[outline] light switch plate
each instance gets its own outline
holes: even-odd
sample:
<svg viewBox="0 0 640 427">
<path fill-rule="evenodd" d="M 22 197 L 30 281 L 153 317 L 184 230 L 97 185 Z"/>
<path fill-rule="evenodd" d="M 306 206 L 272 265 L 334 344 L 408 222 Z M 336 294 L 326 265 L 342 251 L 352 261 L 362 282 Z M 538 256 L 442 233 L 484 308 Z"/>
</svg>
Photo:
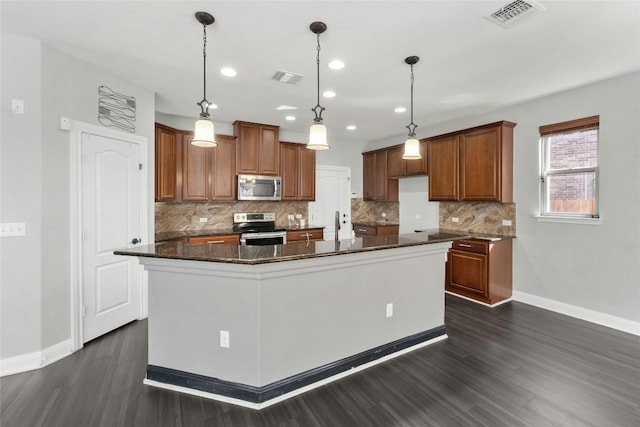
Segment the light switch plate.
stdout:
<svg viewBox="0 0 640 427">
<path fill-rule="evenodd" d="M 24 222 L 19 222 L 17 223 L 4 223 L 0 224 L 0 237 L 26 236 L 26 226 Z"/>
</svg>

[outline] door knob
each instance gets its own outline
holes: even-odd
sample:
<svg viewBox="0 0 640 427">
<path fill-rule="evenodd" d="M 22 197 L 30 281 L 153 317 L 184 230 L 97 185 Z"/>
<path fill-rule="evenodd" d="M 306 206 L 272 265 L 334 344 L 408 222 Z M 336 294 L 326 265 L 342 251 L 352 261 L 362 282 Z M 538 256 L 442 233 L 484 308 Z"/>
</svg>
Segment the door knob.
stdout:
<svg viewBox="0 0 640 427">
<path fill-rule="evenodd" d="M 130 242 L 133 244 L 136 244 L 141 242 L 141 239 L 136 238 L 132 238 L 134 239 Z"/>
</svg>

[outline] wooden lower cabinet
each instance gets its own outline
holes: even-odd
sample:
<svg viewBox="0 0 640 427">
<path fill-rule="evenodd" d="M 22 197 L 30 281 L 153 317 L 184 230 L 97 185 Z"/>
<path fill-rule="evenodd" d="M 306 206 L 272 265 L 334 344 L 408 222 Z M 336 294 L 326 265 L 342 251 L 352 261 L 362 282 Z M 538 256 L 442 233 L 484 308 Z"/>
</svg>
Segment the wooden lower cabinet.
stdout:
<svg viewBox="0 0 640 427">
<path fill-rule="evenodd" d="M 497 241 L 491 241 L 470 239 L 454 241 L 448 253 L 445 284 L 445 290 L 492 305 L 512 297 L 512 239 L 505 239 Z"/>
<path fill-rule="evenodd" d="M 307 229 L 303 230 L 287 231 L 287 243 L 293 242 L 304 241 L 319 241 L 323 240 L 324 234 L 323 236 L 324 230 L 321 228 L 316 228 L 314 229 Z"/>
<path fill-rule="evenodd" d="M 367 235 L 375 236 L 390 235 L 397 235 L 399 232 L 399 225 L 378 225 L 362 224 L 354 223 L 352 227 L 355 233 L 356 237 L 361 237 Z"/>
<path fill-rule="evenodd" d="M 187 238 L 187 243 L 194 244 L 240 244 L 240 234 L 232 234 L 228 235 L 214 235 L 193 237 Z"/>
</svg>

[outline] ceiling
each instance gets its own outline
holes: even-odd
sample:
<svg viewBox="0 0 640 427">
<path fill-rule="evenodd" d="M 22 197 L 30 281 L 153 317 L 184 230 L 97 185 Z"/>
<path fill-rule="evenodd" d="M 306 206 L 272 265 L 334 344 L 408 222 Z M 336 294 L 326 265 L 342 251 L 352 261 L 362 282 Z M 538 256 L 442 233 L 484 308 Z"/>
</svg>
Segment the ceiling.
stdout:
<svg viewBox="0 0 640 427">
<path fill-rule="evenodd" d="M 212 111 L 213 120 L 231 123 L 236 119 L 279 125 L 285 131 L 307 133 L 314 116 L 310 109 L 316 105 L 316 36 L 308 29 L 312 21 L 324 21 L 329 29 L 320 36 L 320 90 L 332 89 L 338 96 L 320 100 L 329 139 L 368 141 L 397 137 L 402 140 L 410 120 L 410 69 L 403 59 L 414 54 L 421 58 L 415 66 L 414 116 L 418 137 L 427 136 L 420 129 L 449 119 L 481 113 L 640 69 L 640 1 L 539 1 L 543 9 L 505 29 L 485 18 L 511 1 L 73 1 L 1 1 L 1 32 L 37 39 L 141 85 L 156 92 L 156 112 L 197 118 L 203 93 L 202 27 L 193 16 L 199 9 L 211 13 L 217 21 L 207 29 L 207 99 L 220 107 Z M 304 75 L 295 86 L 271 79 L 277 69 Z M 225 65 L 237 69 L 237 77 L 223 77 L 218 71 Z M 328 61 L 338 58 L 345 62 L 344 70 L 329 70 Z M 290 111 L 276 111 L 281 104 L 298 108 Z M 406 113 L 394 113 L 397 106 L 407 107 Z M 289 113 L 297 117 L 293 122 L 283 119 Z M 349 123 L 358 126 L 354 131 L 345 130 Z"/>
</svg>

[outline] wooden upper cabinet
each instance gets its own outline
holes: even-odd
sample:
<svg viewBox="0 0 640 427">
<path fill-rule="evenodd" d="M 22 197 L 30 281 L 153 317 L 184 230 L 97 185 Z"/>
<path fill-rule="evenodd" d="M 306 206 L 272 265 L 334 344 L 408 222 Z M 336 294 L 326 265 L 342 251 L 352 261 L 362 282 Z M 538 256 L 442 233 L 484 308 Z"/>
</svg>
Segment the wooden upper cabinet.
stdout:
<svg viewBox="0 0 640 427">
<path fill-rule="evenodd" d="M 363 200 L 394 201 L 399 201 L 398 183 L 398 179 L 390 179 L 387 172 L 388 160 L 388 152 L 386 149 L 363 153 Z"/>
<path fill-rule="evenodd" d="M 180 187 L 181 183 L 179 176 L 181 173 L 181 136 L 178 130 L 156 123 L 155 128 L 155 201 L 180 201 L 181 197 Z"/>
<path fill-rule="evenodd" d="M 237 140 L 236 169 L 238 174 L 247 174 L 268 175 L 275 176 L 279 174 L 279 127 L 270 125 L 236 121 L 234 124 L 234 129 Z"/>
<path fill-rule="evenodd" d="M 404 144 L 401 144 L 387 148 L 387 172 L 389 178 L 399 178 L 411 176 L 427 175 L 427 140 L 420 140 L 420 152 L 422 156 L 422 159 L 416 159 L 408 160 L 402 159 L 404 152 Z"/>
<path fill-rule="evenodd" d="M 429 200 L 448 201 L 454 201 L 458 200 L 458 155 L 459 147 L 457 135 L 428 140 L 427 158 L 429 174 L 428 184 Z"/>
<path fill-rule="evenodd" d="M 315 201 L 315 176 L 316 154 L 314 150 L 307 149 L 306 145 L 302 144 L 282 142 L 280 145 L 280 169 L 282 180 L 282 200 L 292 200 Z"/>
<path fill-rule="evenodd" d="M 185 133 L 183 137 L 183 160 L 182 201 L 232 201 L 236 199 L 235 171 L 236 150 L 234 137 L 223 135 L 215 135 L 217 147 L 208 148 L 195 146 L 189 143 L 193 137 L 193 133 Z"/>
<path fill-rule="evenodd" d="M 489 201 L 504 202 L 512 202 L 513 198 L 513 127 L 517 124 L 503 121 L 428 139 L 429 200 Z"/>
<path fill-rule="evenodd" d="M 428 167 L 427 160 L 428 156 L 427 149 L 427 140 L 423 138 L 420 142 L 419 148 L 422 159 L 404 160 L 405 164 L 404 171 L 404 176 L 411 176 L 428 175 Z"/>
<path fill-rule="evenodd" d="M 389 178 L 397 178 L 405 176 L 405 167 L 406 161 L 401 158 L 404 152 L 404 145 L 397 145 L 387 149 L 387 174 Z"/>
</svg>

